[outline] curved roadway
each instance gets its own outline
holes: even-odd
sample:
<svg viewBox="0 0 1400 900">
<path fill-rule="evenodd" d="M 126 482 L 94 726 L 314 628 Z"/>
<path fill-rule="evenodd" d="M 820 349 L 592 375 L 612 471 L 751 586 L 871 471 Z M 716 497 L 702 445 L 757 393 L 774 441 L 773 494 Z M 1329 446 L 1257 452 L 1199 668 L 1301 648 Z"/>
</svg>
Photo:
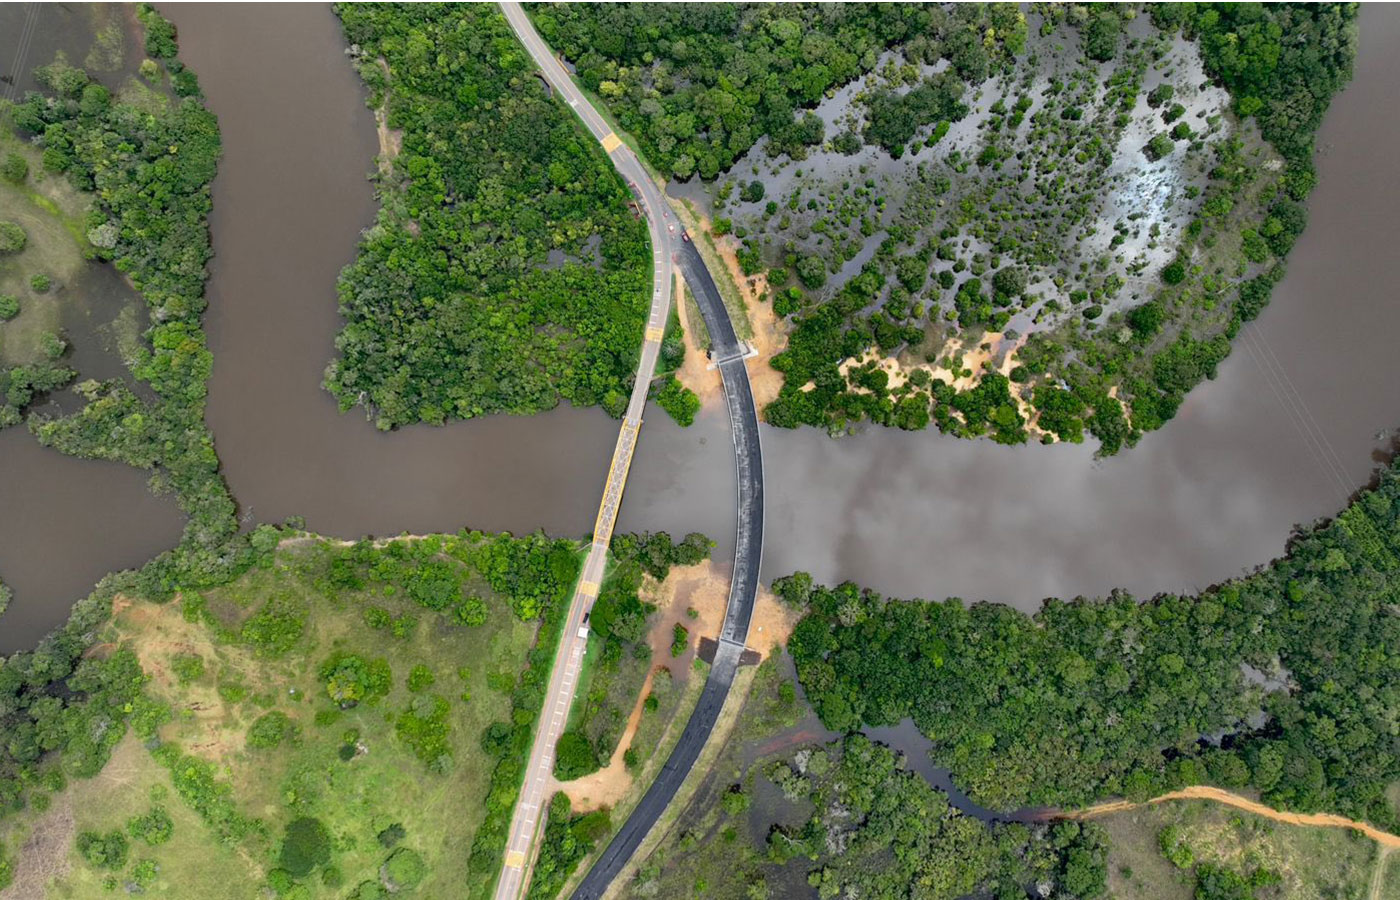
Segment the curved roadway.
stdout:
<svg viewBox="0 0 1400 900">
<path fill-rule="evenodd" d="M 757 419 L 741 345 L 736 338 L 727 311 L 708 269 L 692 244 L 684 244 L 678 261 L 704 316 L 712 341 L 711 352 L 721 372 L 736 454 L 738 497 L 738 526 L 734 572 L 715 659 L 697 705 L 670 757 L 635 809 L 573 894 L 574 900 L 600 899 L 668 806 L 689 773 L 714 728 L 736 674 L 745 645 L 756 596 L 764 527 L 763 476 Z"/>
<path fill-rule="evenodd" d="M 722 375 L 737 463 L 738 527 L 733 579 L 715 660 L 700 699 L 674 750 L 648 791 L 573 896 L 600 897 L 663 812 L 689 772 L 714 727 L 737 670 L 747 635 L 756 595 L 763 534 L 763 474 L 756 413 L 740 344 L 714 281 L 694 245 L 681 240 L 666 201 L 638 159 L 587 100 L 535 30 L 519 3 L 500 3 L 506 20 L 556 92 L 577 114 L 637 194 L 646 213 L 653 252 L 653 296 L 641 359 L 609 472 L 589 554 L 567 616 L 520 793 L 509 830 L 504 863 L 495 893 L 496 900 L 517 900 L 525 891 L 552 779 L 555 745 L 567 722 L 586 643 L 582 626 L 598 594 L 609 544 L 669 312 L 673 278 L 673 253 L 695 295 L 712 340 L 711 354 Z"/>
</svg>

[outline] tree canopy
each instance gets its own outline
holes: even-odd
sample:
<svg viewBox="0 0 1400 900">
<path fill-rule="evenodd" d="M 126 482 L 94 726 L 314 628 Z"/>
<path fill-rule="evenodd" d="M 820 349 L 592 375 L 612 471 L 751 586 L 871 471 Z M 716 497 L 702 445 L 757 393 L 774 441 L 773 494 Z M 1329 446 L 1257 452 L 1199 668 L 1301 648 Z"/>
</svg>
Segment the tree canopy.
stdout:
<svg viewBox="0 0 1400 900">
<path fill-rule="evenodd" d="M 383 108 L 388 127 L 402 133 L 402 149 L 388 158 L 379 182 L 380 213 L 339 283 L 340 307 L 346 321 L 324 383 L 345 409 L 363 403 L 381 428 L 506 412 L 534 414 L 566 400 L 622 413 L 643 334 L 651 272 L 645 227 L 628 206 L 630 195 L 600 149 L 565 106 L 550 98 L 525 50 L 516 41 L 498 10 L 490 6 L 349 4 L 337 8 L 375 108 Z"/>
</svg>

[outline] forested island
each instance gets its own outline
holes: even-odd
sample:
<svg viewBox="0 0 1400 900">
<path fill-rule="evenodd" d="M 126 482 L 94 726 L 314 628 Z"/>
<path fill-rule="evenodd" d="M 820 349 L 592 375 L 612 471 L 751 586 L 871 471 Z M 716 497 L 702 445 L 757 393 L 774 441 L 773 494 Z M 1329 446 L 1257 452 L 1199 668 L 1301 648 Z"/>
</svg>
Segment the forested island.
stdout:
<svg viewBox="0 0 1400 900">
<path fill-rule="evenodd" d="M 1190 388 L 1213 374 L 1240 328 L 1262 310 L 1307 216 L 1304 202 L 1314 183 L 1312 137 L 1331 98 L 1349 79 L 1355 51 L 1355 4 L 1168 4 L 1089 6 L 1034 4 L 1028 16 L 1012 4 L 912 5 L 539 6 L 535 21 L 666 176 L 715 180 L 711 229 L 732 236 L 740 268 L 789 328 L 787 348 L 771 359 L 785 385 L 764 416 L 777 426 L 815 425 L 842 434 L 863 421 L 1016 443 L 1096 440 L 1111 455 L 1171 419 Z"/>
<path fill-rule="evenodd" d="M 356 64 L 387 132 L 377 179 L 381 212 L 340 281 L 340 307 L 347 321 L 325 381 L 345 409 L 362 403 L 380 428 L 506 412 L 524 414 L 550 409 L 564 399 L 576 405 L 600 405 L 617 417 L 625 406 L 649 302 L 650 260 L 645 227 L 630 204 L 631 196 L 597 145 L 563 106 L 555 102 L 495 6 L 349 5 L 338 7 Z"/>
</svg>

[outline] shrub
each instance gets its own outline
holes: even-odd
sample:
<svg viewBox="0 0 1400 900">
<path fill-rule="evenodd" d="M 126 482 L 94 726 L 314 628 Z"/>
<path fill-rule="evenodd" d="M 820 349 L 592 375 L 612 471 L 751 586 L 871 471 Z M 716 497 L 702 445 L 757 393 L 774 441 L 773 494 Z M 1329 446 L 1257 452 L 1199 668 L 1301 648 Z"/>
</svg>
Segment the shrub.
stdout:
<svg viewBox="0 0 1400 900">
<path fill-rule="evenodd" d="M 381 879 L 388 890 L 394 892 L 415 887 L 422 881 L 427 871 L 426 866 L 419 854 L 408 848 L 399 848 L 392 853 L 381 868 Z"/>
<path fill-rule="evenodd" d="M 673 376 L 669 376 L 662 384 L 656 395 L 657 404 L 684 428 L 693 424 L 695 416 L 701 405 L 698 396 L 688 388 L 684 386 Z"/>
<path fill-rule="evenodd" d="M 450 702 L 435 694 L 414 697 L 407 709 L 397 719 L 396 732 L 415 752 L 419 759 L 434 766 L 441 771 L 451 767 L 451 756 L 448 742 Z"/>
<path fill-rule="evenodd" d="M 76 842 L 79 853 L 89 864 L 97 868 L 116 869 L 123 868 L 128 858 L 129 844 L 127 837 L 119 830 L 113 830 L 104 834 L 86 831 L 79 834 Z"/>
<path fill-rule="evenodd" d="M 296 728 L 289 717 L 281 711 L 275 710 L 266 713 L 256 719 L 248 730 L 246 742 L 248 747 L 255 749 L 273 749 L 280 745 L 284 739 L 291 739 L 295 737 Z"/>
<path fill-rule="evenodd" d="M 807 255 L 798 260 L 796 267 L 797 276 L 805 287 L 814 290 L 824 286 L 827 277 L 825 260 L 821 257 L 816 255 Z"/>
<path fill-rule="evenodd" d="M 1143 152 L 1147 159 L 1154 162 L 1172 153 L 1175 144 L 1170 134 L 1164 132 L 1156 135 L 1144 146 Z"/>
<path fill-rule="evenodd" d="M 1165 320 L 1166 314 L 1162 305 L 1155 300 L 1138 306 L 1129 311 L 1126 317 L 1128 325 L 1139 339 L 1147 339 L 1156 334 Z"/>
<path fill-rule="evenodd" d="M 330 835 L 324 824 L 318 819 L 310 817 L 302 817 L 292 821 L 287 825 L 278 859 L 279 865 L 295 878 L 304 877 L 317 867 L 329 863 L 331 851 Z"/>
<path fill-rule="evenodd" d="M 327 695 L 343 708 L 350 708 L 363 701 L 372 703 L 387 694 L 392 684 L 392 673 L 388 662 L 382 658 L 367 660 L 358 655 L 338 650 L 321 667 L 320 676 L 326 687 Z"/>
<path fill-rule="evenodd" d="M 673 629 L 673 639 L 670 648 L 671 657 L 678 657 L 684 653 L 688 644 L 688 639 L 689 633 L 687 628 L 677 622 Z"/>
<path fill-rule="evenodd" d="M 29 170 L 28 162 L 21 156 L 15 153 L 8 153 L 0 167 L 0 176 L 13 183 L 18 184 L 24 181 L 27 177 Z"/>
<path fill-rule="evenodd" d="M 1083 47 L 1086 54 L 1092 59 L 1098 61 L 1107 61 L 1113 59 L 1117 52 L 1121 31 L 1121 24 L 1117 13 L 1113 11 L 1105 11 L 1093 16 L 1084 30 Z"/>
<path fill-rule="evenodd" d="M 139 888 L 146 888 L 154 884 L 158 876 L 159 866 L 154 860 L 144 859 L 137 862 L 132 868 L 131 877 L 132 882 Z"/>
<path fill-rule="evenodd" d="M 577 729 L 570 729 L 561 735 L 556 745 L 555 777 L 563 781 L 572 780 L 597 770 L 599 766 L 595 751 L 587 736 Z"/>
<path fill-rule="evenodd" d="M 736 816 L 746 811 L 750 805 L 750 796 L 742 790 L 740 786 L 736 784 L 726 791 L 722 798 L 721 804 L 725 812 L 731 816 Z"/>
<path fill-rule="evenodd" d="M 42 273 L 33 275 L 30 279 L 30 288 L 37 293 L 46 293 L 50 288 L 52 284 L 50 277 Z"/>
<path fill-rule="evenodd" d="M 16 317 L 20 311 L 20 305 L 18 299 L 11 295 L 0 295 L 0 321 L 8 321 Z"/>
<path fill-rule="evenodd" d="M 451 611 L 453 621 L 457 624 L 468 627 L 479 627 L 487 622 L 488 610 L 486 603 L 481 597 L 469 596 L 454 604 Z"/>
<path fill-rule="evenodd" d="M 203 676 L 205 669 L 205 665 L 203 657 L 196 654 L 179 654 L 172 659 L 171 668 L 180 684 L 187 685 L 197 680 Z"/>
<path fill-rule="evenodd" d="M 837 135 L 832 141 L 832 149 L 843 155 L 854 155 L 861 150 L 863 143 L 861 137 L 851 130 L 846 130 Z"/>
<path fill-rule="evenodd" d="M 0 253 L 17 253 L 25 248 L 27 241 L 27 234 L 19 224 L 12 221 L 0 221 Z"/>
<path fill-rule="evenodd" d="M 146 814 L 133 817 L 127 822 L 127 832 L 133 838 L 140 840 L 149 845 L 154 846 L 167 842 L 173 835 L 173 820 L 162 806 L 156 805 Z"/>
<path fill-rule="evenodd" d="M 377 839 L 381 845 L 387 848 L 392 848 L 398 844 L 406 835 L 406 831 L 404 827 L 401 823 L 394 823 L 381 830 L 377 835 Z"/>
<path fill-rule="evenodd" d="M 426 665 L 418 664 L 412 668 L 407 680 L 407 687 L 411 692 L 418 693 L 433 685 L 435 678 L 432 672 Z"/>
</svg>

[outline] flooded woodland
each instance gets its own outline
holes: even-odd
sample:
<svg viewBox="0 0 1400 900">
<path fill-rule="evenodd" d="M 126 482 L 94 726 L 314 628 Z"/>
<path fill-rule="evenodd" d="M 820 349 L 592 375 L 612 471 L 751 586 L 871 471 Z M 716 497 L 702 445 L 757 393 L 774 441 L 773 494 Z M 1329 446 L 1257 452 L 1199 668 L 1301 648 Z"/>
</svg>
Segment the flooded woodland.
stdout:
<svg viewBox="0 0 1400 900">
<path fill-rule="evenodd" d="M 1032 610 L 1043 598 L 1129 589 L 1137 594 L 1194 590 L 1262 564 L 1282 551 L 1292 526 L 1335 512 L 1370 476 L 1400 421 L 1400 356 L 1392 352 L 1400 316 L 1389 266 L 1400 230 L 1393 213 L 1399 190 L 1400 119 L 1382 114 L 1400 86 L 1400 58 L 1386 50 L 1400 37 L 1400 10 L 1364 6 L 1355 78 L 1333 103 L 1318 138 L 1318 186 L 1308 202 L 1310 220 L 1268 308 L 1245 329 L 1215 378 L 1191 392 L 1173 422 L 1116 457 L 1097 461 L 1088 445 L 1004 446 L 934 434 L 875 429 L 834 440 L 817 429 L 763 429 L 768 503 L 764 579 L 803 569 L 825 582 L 851 579 L 893 595 L 999 601 Z M 590 529 L 617 427 L 601 410 L 564 407 L 533 417 L 504 416 L 380 432 L 357 410 L 342 414 L 320 383 L 339 327 L 334 281 L 376 212 L 369 175 L 380 143 L 337 21 L 327 6 L 161 5 L 180 30 L 181 57 L 195 70 L 222 128 L 224 153 L 214 188 L 213 259 L 205 320 L 214 362 L 207 416 L 229 485 L 248 524 L 303 516 L 309 529 L 340 538 L 474 528 L 575 536 Z M 38 446 L 23 428 L 0 433 L 0 574 L 16 593 L 0 625 L 0 653 L 33 645 L 105 571 L 139 564 L 178 540 L 181 519 L 172 500 L 149 493 L 144 473 L 117 464 L 72 459 Z M 719 540 L 721 560 L 733 543 L 733 455 L 722 408 L 707 407 L 689 430 L 653 411 L 642 434 L 618 527 L 623 530 L 703 531 Z M 90 27 L 85 18 L 51 5 L 34 41 L 22 43 L 22 8 L 0 8 L 0 71 L 21 73 L 53 57 L 61 37 Z M 122 286 L 97 273 L 74 280 L 68 291 L 91 290 L 97 325 L 114 320 Z"/>
</svg>

